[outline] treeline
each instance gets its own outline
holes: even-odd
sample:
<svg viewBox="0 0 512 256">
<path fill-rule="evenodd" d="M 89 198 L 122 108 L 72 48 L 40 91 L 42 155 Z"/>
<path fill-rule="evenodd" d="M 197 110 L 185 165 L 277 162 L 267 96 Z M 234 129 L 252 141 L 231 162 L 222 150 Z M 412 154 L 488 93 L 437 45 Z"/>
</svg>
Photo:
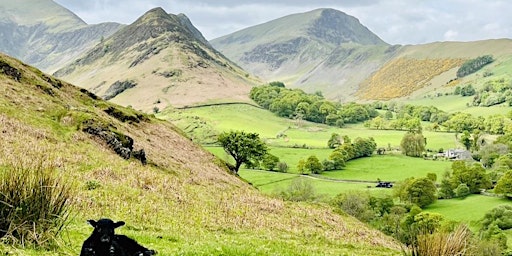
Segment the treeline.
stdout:
<svg viewBox="0 0 512 256">
<path fill-rule="evenodd" d="M 486 82 L 483 88 L 479 90 L 474 96 L 472 105 L 476 106 L 482 106 L 487 107 L 500 104 L 507 102 L 509 106 L 512 106 L 512 82 L 502 78 L 501 79 L 497 79 Z"/>
<path fill-rule="evenodd" d="M 298 169 L 301 174 L 307 174 L 311 173 L 315 174 L 319 174 L 325 171 L 337 170 L 342 169 L 349 160 L 351 160 L 363 157 L 370 157 L 376 151 L 377 145 L 372 137 L 366 138 L 367 139 L 358 137 L 353 141 L 347 136 L 341 137 L 339 134 L 333 133 L 328 143 L 329 147 L 335 148 L 328 158 L 321 162 L 317 157 L 313 155 L 305 159 L 300 160 L 297 166 Z"/>
<path fill-rule="evenodd" d="M 469 60 L 462 64 L 462 66 L 458 69 L 457 73 L 457 77 L 460 78 L 464 77 L 477 71 L 486 65 L 493 62 L 494 60 L 492 56 L 490 55 L 483 55 L 485 56 L 481 56 L 474 59 Z"/>
<path fill-rule="evenodd" d="M 504 78 L 491 80 L 486 82 L 482 88 L 477 91 L 471 84 L 462 87 L 458 86 L 455 88 L 454 93 L 455 95 L 468 96 L 474 96 L 471 105 L 476 106 L 489 107 L 507 102 L 509 106 L 512 106 L 512 82 Z"/>
<path fill-rule="evenodd" d="M 370 105 L 365 105 L 353 103 L 344 104 L 336 103 L 326 100 L 320 93 L 308 94 L 299 89 L 289 89 L 282 87 L 282 83 L 273 82 L 269 85 L 258 86 L 253 88 L 250 93 L 250 97 L 258 104 L 262 107 L 271 111 L 279 116 L 287 118 L 294 118 L 300 120 L 305 120 L 317 123 L 322 123 L 334 126 L 342 127 L 345 123 L 353 123 L 362 122 L 378 116 L 378 112 Z"/>
<path fill-rule="evenodd" d="M 460 112 L 449 114 L 432 106 L 401 105 L 394 103 L 384 103 L 379 102 L 373 103 L 373 107 L 385 111 L 385 113 L 363 123 L 367 128 L 378 129 L 383 129 L 404 130 L 414 132 L 422 132 L 422 126 L 421 121 L 433 123 L 428 128 L 435 131 L 444 130 L 450 132 L 462 132 L 466 131 L 470 132 L 479 131 L 488 133 L 501 135 L 512 131 L 512 112 L 506 116 L 502 115 L 492 115 L 485 118 L 481 116 L 476 117 L 469 114 Z"/>
</svg>

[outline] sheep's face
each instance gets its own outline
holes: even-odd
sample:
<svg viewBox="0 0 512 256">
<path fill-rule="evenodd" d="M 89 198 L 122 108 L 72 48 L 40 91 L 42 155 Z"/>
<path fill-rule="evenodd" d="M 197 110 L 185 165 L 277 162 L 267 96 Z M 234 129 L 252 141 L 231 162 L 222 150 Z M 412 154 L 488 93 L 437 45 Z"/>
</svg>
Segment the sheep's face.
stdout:
<svg viewBox="0 0 512 256">
<path fill-rule="evenodd" d="M 115 222 L 109 219 L 101 219 L 97 221 L 93 220 L 88 220 L 89 224 L 94 227 L 94 229 L 93 234 L 99 237 L 101 243 L 110 243 L 112 240 L 114 236 L 114 232 L 115 228 L 119 227 L 125 224 L 123 221 Z"/>
</svg>

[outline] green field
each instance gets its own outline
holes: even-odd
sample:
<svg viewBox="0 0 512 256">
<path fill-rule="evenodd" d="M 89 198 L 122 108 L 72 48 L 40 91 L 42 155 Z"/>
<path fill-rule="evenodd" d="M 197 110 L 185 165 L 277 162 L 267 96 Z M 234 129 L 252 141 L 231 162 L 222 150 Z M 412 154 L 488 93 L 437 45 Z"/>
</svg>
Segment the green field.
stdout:
<svg viewBox="0 0 512 256">
<path fill-rule="evenodd" d="M 348 136 L 353 139 L 359 137 L 373 137 L 379 147 L 386 147 L 398 148 L 405 131 L 367 129 L 361 124 L 350 124 L 342 128 L 335 127 L 303 121 L 299 123 L 294 120 L 281 118 L 266 110 L 245 104 L 201 107 L 174 111 L 167 110 L 157 116 L 161 119 L 167 119 L 185 131 L 199 143 L 211 143 L 215 142 L 212 136 L 224 131 L 237 130 L 243 130 L 247 132 L 256 132 L 270 145 L 278 147 L 300 147 L 327 148 L 327 142 L 333 133 Z M 454 133 L 425 131 L 423 133 L 427 140 L 427 148 L 434 150 L 460 147 L 456 142 Z M 278 138 L 279 133 L 285 135 Z"/>
<path fill-rule="evenodd" d="M 447 219 L 457 221 L 466 222 L 475 225 L 475 221 L 481 220 L 486 213 L 497 206 L 503 204 L 512 204 L 511 201 L 503 198 L 480 195 L 471 195 L 464 199 L 439 200 L 425 209 L 425 211 L 439 213 L 446 217 Z"/>
<path fill-rule="evenodd" d="M 388 155 L 377 155 L 367 158 L 356 159 L 348 162 L 346 167 L 342 170 L 332 171 L 322 173 L 322 176 L 338 179 L 349 180 L 355 180 L 376 181 L 379 179 L 385 181 L 399 181 L 409 177 L 425 177 L 427 173 L 435 173 L 440 181 L 444 172 L 450 169 L 452 162 L 448 161 L 439 161 L 425 160 L 421 158 L 414 158 L 401 155 L 390 154 Z"/>
</svg>

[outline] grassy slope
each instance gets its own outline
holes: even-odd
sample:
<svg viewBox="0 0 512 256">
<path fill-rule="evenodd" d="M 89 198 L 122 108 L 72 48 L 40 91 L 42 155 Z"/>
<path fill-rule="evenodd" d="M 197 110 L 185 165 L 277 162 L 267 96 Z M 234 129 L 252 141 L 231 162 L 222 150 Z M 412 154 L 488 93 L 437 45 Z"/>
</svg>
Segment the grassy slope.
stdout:
<svg viewBox="0 0 512 256">
<path fill-rule="evenodd" d="M 22 155 L 30 160 L 47 155 L 57 163 L 59 175 L 63 175 L 72 185 L 75 195 L 72 201 L 73 217 L 71 224 L 64 230 L 62 244 L 54 251 L 29 250 L 0 246 L 0 250 L 9 251 L 16 255 L 77 255 L 82 241 L 90 234 L 91 229 L 84 221 L 90 218 L 109 217 L 116 220 L 124 220 L 128 224 L 119 231 L 132 236 L 143 244 L 155 249 L 162 255 L 257 255 L 265 254 L 292 255 L 397 255 L 397 243 L 351 218 L 332 213 L 329 209 L 319 206 L 289 203 L 263 196 L 251 187 L 215 164 L 218 160 L 185 137 L 171 124 L 150 117 L 150 121 L 135 123 L 124 123 L 107 115 L 102 109 L 112 106 L 129 114 L 133 111 L 99 100 L 94 100 L 80 92 L 77 88 L 65 83 L 59 90 L 43 80 L 39 71 L 22 65 L 2 55 L 0 59 L 22 71 L 21 84 L 0 73 L 0 121 L 5 130 L 0 135 L 3 142 L 0 147 L 0 164 L 13 164 Z M 135 161 L 126 161 L 116 155 L 101 142 L 82 132 L 79 128 L 84 120 L 108 123 L 118 131 L 131 136 L 135 142 L 135 148 L 144 148 L 150 163 L 146 167 Z M 85 188 L 88 181 L 97 182 L 101 187 L 91 190 Z"/>
</svg>

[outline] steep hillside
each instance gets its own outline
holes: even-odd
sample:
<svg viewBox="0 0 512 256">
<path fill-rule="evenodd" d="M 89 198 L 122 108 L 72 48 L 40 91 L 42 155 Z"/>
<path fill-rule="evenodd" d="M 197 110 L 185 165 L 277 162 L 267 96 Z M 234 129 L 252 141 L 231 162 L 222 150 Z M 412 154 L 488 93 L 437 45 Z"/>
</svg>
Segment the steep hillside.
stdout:
<svg viewBox="0 0 512 256">
<path fill-rule="evenodd" d="M 198 30 L 196 30 L 185 15 L 179 15 L 167 14 L 161 7 L 149 11 L 132 24 L 120 30 L 96 46 L 72 64 L 56 72 L 55 75 L 90 90 L 94 93 L 121 105 L 129 106 L 146 111 L 152 111 L 156 108 L 162 109 L 170 105 L 181 106 L 203 102 L 228 100 L 247 101 L 250 88 L 258 80 L 251 80 L 248 74 L 211 47 Z"/>
<path fill-rule="evenodd" d="M 358 89 L 357 95 L 360 100 L 386 100 L 403 98 L 408 97 L 422 96 L 429 93 L 437 92 L 444 87 L 450 86 L 449 82 L 456 78 L 456 71 L 461 66 L 464 61 L 485 55 L 491 55 L 497 60 L 495 64 L 486 68 L 487 71 L 492 72 L 493 68 L 500 68 L 500 63 L 512 59 L 512 40 L 508 39 L 500 39 L 498 40 L 489 40 L 470 42 L 439 42 L 421 45 L 409 45 L 401 47 L 395 57 L 387 62 L 363 82 Z M 475 84 L 480 75 L 459 79 L 457 83 Z"/>
<path fill-rule="evenodd" d="M 0 1 L 0 35 L 2 39 L 0 43 L 0 51 L 19 58 L 48 72 L 53 72 L 63 66 L 94 45 L 100 42 L 101 38 L 106 37 L 118 30 L 123 25 L 115 23 L 103 23 L 95 25 L 88 25 L 73 13 L 51 0 L 19 0 L 15 1 Z"/>
<path fill-rule="evenodd" d="M 64 230 L 62 246 L 49 251 L 13 248 L 0 243 L 0 251 L 23 255 L 77 255 L 82 241 L 92 232 L 85 219 L 105 217 L 125 221 L 128 225 L 119 231 L 128 234 L 164 255 L 247 255 L 251 254 L 274 255 L 398 255 L 398 245 L 390 239 L 349 217 L 336 214 L 323 206 L 289 203 L 263 196 L 246 183 L 228 172 L 220 161 L 184 136 L 171 124 L 148 115 L 101 100 L 89 92 L 47 75 L 4 55 L 0 55 L 0 164 L 0 173 L 16 166 L 28 166 L 33 163 L 49 166 L 72 187 L 72 221 Z M 133 158 L 126 160 L 120 156 L 131 150 L 145 149 L 146 165 Z M 118 152 L 111 136 L 120 139 L 124 149 Z"/>
<path fill-rule="evenodd" d="M 391 47 L 365 27 L 355 18 L 337 10 L 329 9 L 319 9 L 310 12 L 291 15 L 233 33 L 211 41 L 212 45 L 245 69 L 266 80 L 281 80 L 294 87 L 299 87 L 311 92 L 321 90 L 330 98 L 342 97 L 355 91 L 355 87 L 393 54 L 396 48 Z"/>
</svg>

